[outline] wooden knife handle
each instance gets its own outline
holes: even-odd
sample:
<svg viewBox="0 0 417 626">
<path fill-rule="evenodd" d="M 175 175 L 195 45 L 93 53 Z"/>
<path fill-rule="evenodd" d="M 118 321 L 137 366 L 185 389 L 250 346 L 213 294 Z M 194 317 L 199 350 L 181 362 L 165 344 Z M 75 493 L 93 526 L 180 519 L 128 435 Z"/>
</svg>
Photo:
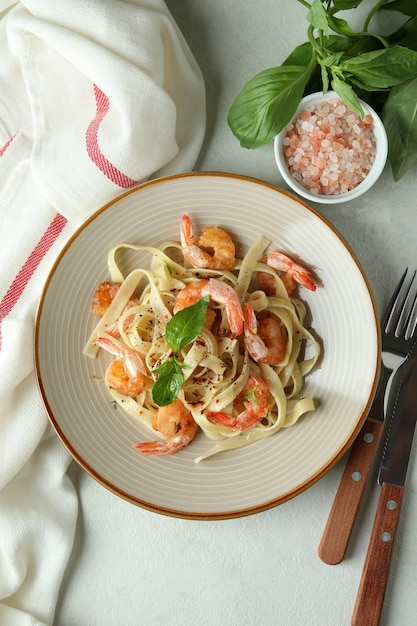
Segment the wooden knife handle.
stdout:
<svg viewBox="0 0 417 626">
<path fill-rule="evenodd" d="M 375 420 L 368 416 L 358 436 L 352 445 L 342 478 L 331 509 L 318 549 L 318 553 L 321 560 L 328 564 L 333 565 L 340 563 L 344 557 L 369 474 L 381 436 L 383 427 L 383 421 Z"/>
<path fill-rule="evenodd" d="M 401 509 L 404 487 L 383 483 L 371 535 L 353 614 L 351 622 L 352 626 L 378 626 L 389 575 L 396 531 Z"/>
</svg>

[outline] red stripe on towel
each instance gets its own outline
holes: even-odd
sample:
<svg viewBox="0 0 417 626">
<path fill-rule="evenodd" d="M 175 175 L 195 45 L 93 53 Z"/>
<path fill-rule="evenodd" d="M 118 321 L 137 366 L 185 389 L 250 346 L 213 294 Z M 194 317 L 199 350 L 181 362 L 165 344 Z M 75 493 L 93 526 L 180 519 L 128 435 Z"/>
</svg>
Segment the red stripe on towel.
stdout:
<svg viewBox="0 0 417 626">
<path fill-rule="evenodd" d="M 104 155 L 101 151 L 98 142 L 98 133 L 100 125 L 109 110 L 110 106 L 109 98 L 94 84 L 94 91 L 96 103 L 96 115 L 88 127 L 86 134 L 86 145 L 88 155 L 99 169 L 103 173 L 114 183 L 123 188 L 130 187 L 138 182 L 124 174 L 111 163 Z"/>
<path fill-rule="evenodd" d="M 14 139 L 18 133 L 15 133 L 0 149 L 0 157 L 3 155 Z"/>
<path fill-rule="evenodd" d="M 4 317 L 9 314 L 19 299 L 27 284 L 42 260 L 62 231 L 67 222 L 66 218 L 58 213 L 53 220 L 13 281 L 0 303 L 0 351 L 2 345 L 1 322 Z"/>
</svg>

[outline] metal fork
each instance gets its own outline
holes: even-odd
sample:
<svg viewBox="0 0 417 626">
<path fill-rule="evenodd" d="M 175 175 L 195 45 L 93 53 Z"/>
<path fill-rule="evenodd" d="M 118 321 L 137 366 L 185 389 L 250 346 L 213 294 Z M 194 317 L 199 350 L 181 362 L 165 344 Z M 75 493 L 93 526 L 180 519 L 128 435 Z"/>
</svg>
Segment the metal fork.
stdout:
<svg viewBox="0 0 417 626">
<path fill-rule="evenodd" d="M 402 363 L 412 347 L 416 338 L 417 315 L 416 311 L 417 307 L 417 299 L 416 288 L 413 282 L 416 275 L 416 269 L 412 274 L 411 279 L 406 280 L 408 272 L 408 267 L 404 273 L 393 295 L 381 324 L 382 332 L 382 359 L 384 368 L 384 372 L 388 370 L 388 375 Z"/>
<path fill-rule="evenodd" d="M 395 381 L 395 374 L 405 360 L 417 339 L 417 287 L 414 282 L 416 271 L 410 273 L 407 267 L 393 294 L 381 323 L 382 349 L 381 353 L 382 365 L 378 389 L 367 418 L 358 436 L 352 446 L 321 540 L 318 550 L 321 560 L 332 565 L 340 563 L 344 558 L 365 487 L 382 434 L 386 404 L 385 400 Z"/>
</svg>

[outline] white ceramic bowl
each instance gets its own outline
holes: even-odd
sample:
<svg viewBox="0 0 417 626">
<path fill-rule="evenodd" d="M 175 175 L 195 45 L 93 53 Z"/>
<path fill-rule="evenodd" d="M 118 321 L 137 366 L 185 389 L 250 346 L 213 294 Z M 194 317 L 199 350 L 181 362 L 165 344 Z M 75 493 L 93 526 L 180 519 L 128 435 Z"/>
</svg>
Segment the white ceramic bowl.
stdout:
<svg viewBox="0 0 417 626">
<path fill-rule="evenodd" d="M 284 154 L 284 147 L 283 143 L 287 132 L 288 125 L 275 137 L 274 146 L 275 159 L 279 170 L 285 181 L 294 192 L 306 199 L 310 201 L 328 204 L 332 204 L 344 202 L 358 197 L 370 189 L 378 179 L 383 170 L 387 160 L 388 144 L 386 132 L 381 120 L 375 111 L 364 101 L 359 100 L 366 114 L 371 114 L 374 121 L 374 126 L 373 130 L 376 141 L 376 155 L 374 163 L 368 174 L 362 182 L 348 192 L 339 194 L 329 195 L 314 193 L 305 187 L 294 178 L 290 172 Z M 340 100 L 339 96 L 333 91 L 329 91 L 324 96 L 322 92 L 315 93 L 306 96 L 302 99 L 292 120 L 296 118 L 308 107 L 313 106 L 336 98 Z"/>
</svg>

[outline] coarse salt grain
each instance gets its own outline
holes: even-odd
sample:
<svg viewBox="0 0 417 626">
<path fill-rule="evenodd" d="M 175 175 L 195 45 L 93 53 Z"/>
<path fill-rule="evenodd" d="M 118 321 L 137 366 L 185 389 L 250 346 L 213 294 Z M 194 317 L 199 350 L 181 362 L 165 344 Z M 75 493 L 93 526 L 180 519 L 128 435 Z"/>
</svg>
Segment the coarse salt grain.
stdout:
<svg viewBox="0 0 417 626">
<path fill-rule="evenodd" d="M 370 171 L 376 156 L 376 141 L 373 129 L 373 117 L 368 114 L 362 119 L 350 110 L 339 99 L 333 99 L 324 103 L 307 107 L 287 128 L 287 132 L 283 143 L 285 147 L 284 154 L 290 174 L 308 190 L 316 194 L 335 195 L 349 191 L 361 183 Z"/>
</svg>

